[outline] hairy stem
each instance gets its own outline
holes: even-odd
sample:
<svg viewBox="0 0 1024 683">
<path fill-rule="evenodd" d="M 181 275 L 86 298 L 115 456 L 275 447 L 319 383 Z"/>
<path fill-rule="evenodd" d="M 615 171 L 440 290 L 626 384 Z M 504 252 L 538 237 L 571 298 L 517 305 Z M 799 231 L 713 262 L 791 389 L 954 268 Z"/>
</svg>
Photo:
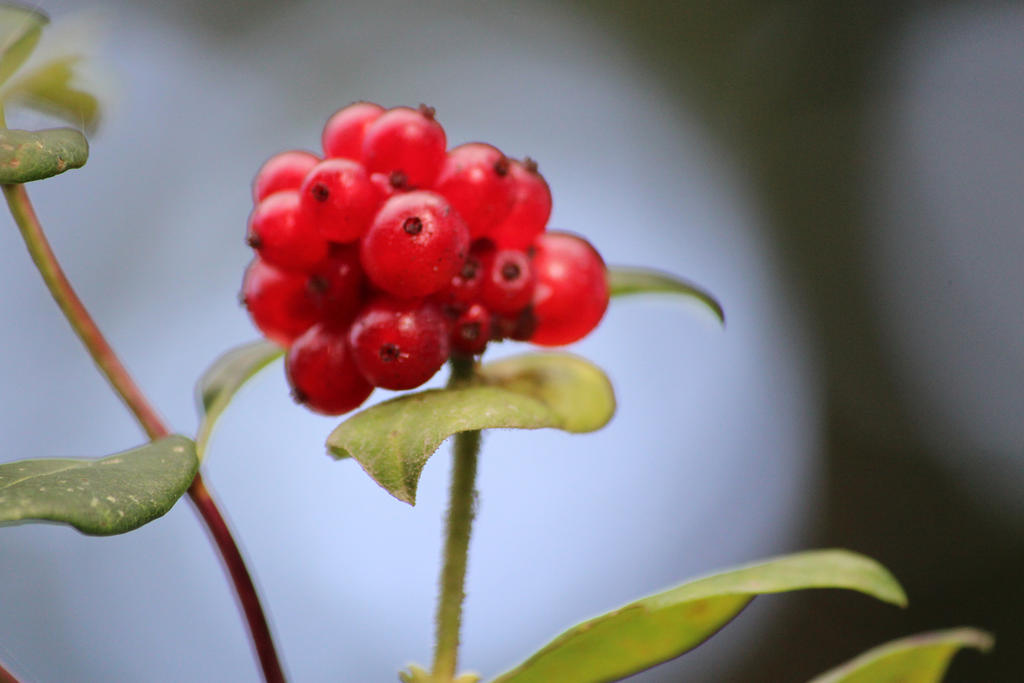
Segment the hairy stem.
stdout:
<svg viewBox="0 0 1024 683">
<path fill-rule="evenodd" d="M 23 185 L 1 186 L 11 213 L 21 233 L 30 254 L 54 299 L 98 367 L 139 423 L 150 439 L 154 440 L 169 435 L 169 429 L 138 387 L 105 338 L 68 281 L 47 240 Z M 239 550 L 223 517 L 204 484 L 198 472 L 188 491 L 189 495 L 217 548 L 231 579 L 238 599 L 244 612 L 254 646 L 258 655 L 266 682 L 277 683 L 285 680 L 268 625 L 252 580 Z"/>
<path fill-rule="evenodd" d="M 446 525 L 446 537 L 440 581 L 440 592 L 436 616 L 436 643 L 433 668 L 433 679 L 438 683 L 452 681 L 456 673 L 463 603 L 465 596 L 464 587 L 472 522 L 475 514 L 476 493 L 475 482 L 480 441 L 480 431 L 459 432 L 454 438 L 454 460 Z M 472 375 L 473 367 L 471 359 L 453 357 L 449 386 L 466 381 Z"/>
</svg>

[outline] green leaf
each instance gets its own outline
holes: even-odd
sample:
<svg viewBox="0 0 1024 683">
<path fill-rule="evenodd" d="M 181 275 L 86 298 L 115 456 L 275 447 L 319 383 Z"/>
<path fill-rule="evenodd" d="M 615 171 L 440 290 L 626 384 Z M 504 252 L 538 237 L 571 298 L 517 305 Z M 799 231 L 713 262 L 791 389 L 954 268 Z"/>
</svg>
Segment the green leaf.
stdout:
<svg viewBox="0 0 1024 683">
<path fill-rule="evenodd" d="M 941 681 L 953 657 L 960 648 L 971 647 L 986 652 L 992 648 L 995 640 L 988 633 L 972 628 L 959 628 L 920 634 L 889 642 L 873 649 L 814 679 L 810 683 L 937 683 Z"/>
<path fill-rule="evenodd" d="M 48 17 L 41 12 L 24 7 L 4 4 L 0 9 L 0 84 L 6 81 L 25 61 L 33 51 L 39 40 L 43 28 L 49 21 Z"/>
<path fill-rule="evenodd" d="M 416 489 L 423 466 L 446 438 L 459 432 L 491 428 L 515 428 L 524 429 L 555 428 L 571 432 L 589 432 L 604 427 L 615 411 L 614 393 L 608 379 L 600 369 L 583 359 L 572 355 L 551 353 L 523 355 L 478 367 L 473 383 L 465 386 L 408 394 L 374 406 L 352 416 L 333 431 L 327 441 L 328 451 L 338 458 L 353 457 L 374 480 L 399 500 L 415 505 Z"/>
<path fill-rule="evenodd" d="M 88 157 L 88 143 L 80 131 L 64 128 L 34 132 L 6 129 L 0 129 L 0 184 L 24 183 L 53 176 L 69 169 L 83 167 Z"/>
<path fill-rule="evenodd" d="M 261 340 L 243 345 L 230 350 L 218 357 L 197 382 L 196 389 L 198 408 L 201 420 L 196 439 L 196 449 L 198 456 L 202 460 L 215 423 L 240 388 L 260 371 L 284 353 L 282 348 L 270 342 Z"/>
<path fill-rule="evenodd" d="M 674 293 L 695 298 L 709 308 L 724 326 L 725 316 L 723 307 L 709 292 L 695 284 L 670 274 L 644 268 L 624 267 L 609 267 L 608 272 L 608 280 L 611 297 L 648 293 Z"/>
<path fill-rule="evenodd" d="M 757 595 L 813 588 L 841 588 L 859 591 L 889 603 L 904 606 L 907 600 L 901 587 L 886 569 L 870 558 L 844 550 L 824 550 L 794 554 L 699 579 L 632 603 L 569 629 L 517 667 L 495 679 L 494 683 L 523 683 L 557 681 L 588 683 L 617 680 L 678 656 L 696 647 L 725 625 Z"/>
<path fill-rule="evenodd" d="M 77 89 L 72 85 L 75 75 L 77 66 L 82 59 L 80 55 L 64 55 L 53 59 L 33 69 L 9 85 L 3 93 L 4 104 L 13 101 L 20 101 L 33 108 L 59 117 L 88 131 L 93 131 L 98 124 L 100 116 L 100 108 L 98 99 L 90 93 Z"/>
<path fill-rule="evenodd" d="M 193 441 L 176 434 L 144 446 L 99 459 L 37 459 L 17 461 L 0 465 L 0 523 L 43 521 L 66 523 L 88 535 L 112 535 L 131 531 L 165 514 L 189 487 L 198 468 Z"/>
<path fill-rule="evenodd" d="M 485 364 L 476 370 L 479 382 L 539 400 L 558 417 L 558 429 L 574 433 L 593 432 L 606 425 L 613 415 L 616 407 L 613 389 L 607 377 L 601 369 L 580 357 L 564 353 L 524 354 Z"/>
</svg>

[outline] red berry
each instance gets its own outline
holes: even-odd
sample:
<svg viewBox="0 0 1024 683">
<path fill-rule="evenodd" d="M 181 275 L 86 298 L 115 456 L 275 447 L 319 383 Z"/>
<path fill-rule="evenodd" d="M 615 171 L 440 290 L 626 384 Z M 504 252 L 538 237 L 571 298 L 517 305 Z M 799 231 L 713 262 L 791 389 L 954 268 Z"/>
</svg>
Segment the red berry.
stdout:
<svg viewBox="0 0 1024 683">
<path fill-rule="evenodd" d="M 533 271 L 530 260 L 525 252 L 511 249 L 497 250 L 485 263 L 480 292 L 483 302 L 490 310 L 500 314 L 514 314 L 521 310 L 531 302 L 534 286 Z"/>
<path fill-rule="evenodd" d="M 288 351 L 285 362 L 286 376 L 292 388 L 295 400 L 316 412 L 328 415 L 339 415 L 360 406 L 372 394 L 373 387 L 358 371 L 347 343 L 347 330 L 341 327 L 322 324 L 316 324 L 297 339 Z"/>
<path fill-rule="evenodd" d="M 319 264 L 308 277 L 309 287 L 321 313 L 321 319 L 336 325 L 346 325 L 354 318 L 363 301 L 363 278 L 356 245 L 336 245 L 331 245 L 331 252 L 327 259 Z"/>
<path fill-rule="evenodd" d="M 609 299 L 605 265 L 600 255 L 585 239 L 568 233 L 549 232 L 542 235 L 536 241 L 533 262 L 536 280 L 532 306 L 536 317 L 536 329 L 529 341 L 540 345 L 553 346 L 567 344 L 582 338 L 598 325 L 607 307 Z"/>
<path fill-rule="evenodd" d="M 362 152 L 363 140 L 366 128 L 376 120 L 385 110 L 378 105 L 368 102 L 356 102 L 341 109 L 329 118 L 322 132 L 322 146 L 326 158 L 343 158 L 358 161 L 362 161 Z"/>
<path fill-rule="evenodd" d="M 365 234 L 383 198 L 376 185 L 371 182 L 361 164 L 347 159 L 328 159 L 315 166 L 306 177 L 300 189 L 300 202 L 303 219 L 309 222 L 328 240 L 342 243 L 353 242 Z"/>
<path fill-rule="evenodd" d="M 438 294 L 437 299 L 442 306 L 444 312 L 451 312 L 457 315 L 462 312 L 473 303 L 480 301 L 482 284 L 486 274 L 485 263 L 490 263 L 494 250 L 493 244 L 487 239 L 473 241 L 468 255 L 462 266 L 452 279 L 449 287 L 443 290 Z"/>
<path fill-rule="evenodd" d="M 451 338 L 452 349 L 467 355 L 475 355 L 483 353 L 490 337 L 491 327 L 491 315 L 483 305 L 477 303 L 470 306 L 458 317 L 452 327 Z"/>
<path fill-rule="evenodd" d="M 491 324 L 491 340 L 497 340 L 509 339 L 519 341 L 531 341 L 537 325 L 537 320 L 531 304 L 515 314 L 507 315 L 492 315 Z"/>
<path fill-rule="evenodd" d="M 435 190 L 446 197 L 467 223 L 472 238 L 488 236 L 492 230 L 504 220 L 512 210 L 513 184 L 510 174 L 510 160 L 494 147 L 483 143 L 470 143 L 455 148 L 448 152 L 434 186 Z"/>
<path fill-rule="evenodd" d="M 491 237 L 499 247 L 525 249 L 544 231 L 552 209 L 552 199 L 547 183 L 539 173 L 535 162 L 528 158 L 522 162 L 516 161 L 511 162 L 509 175 L 513 184 L 513 205 L 509 215 L 491 232 Z"/>
<path fill-rule="evenodd" d="M 286 271 L 275 268 L 256 256 L 247 268 L 243 281 L 241 299 L 257 328 L 270 340 L 287 348 L 294 340 L 319 320 L 320 309 L 309 285 L 309 276 L 299 271 Z"/>
<path fill-rule="evenodd" d="M 389 174 L 398 171 L 404 175 L 409 186 L 422 188 L 431 186 L 445 158 L 446 138 L 442 127 L 434 120 L 433 109 L 421 105 L 419 110 L 400 107 L 389 110 L 383 114 L 366 129 L 363 145 L 363 160 L 368 171 Z"/>
<path fill-rule="evenodd" d="M 357 365 L 366 379 L 376 386 L 394 390 L 402 390 L 415 388 L 430 379 L 449 357 L 448 329 L 443 317 L 436 305 L 428 301 L 401 300 L 381 296 L 365 307 L 352 323 L 348 338 Z"/>
<path fill-rule="evenodd" d="M 434 193 L 425 191 L 415 191 L 396 195 L 387 200 L 377 214 L 370 228 L 361 243 L 361 259 L 366 273 L 375 286 L 399 298 L 416 298 L 428 296 L 449 286 L 454 275 L 461 269 L 469 247 L 468 231 L 463 221 L 444 198 Z"/>
<path fill-rule="evenodd" d="M 370 174 L 370 181 L 376 187 L 380 197 L 385 200 L 398 193 L 409 190 L 404 175 L 399 172 L 387 174 L 377 172 Z"/>
<path fill-rule="evenodd" d="M 254 201 L 258 202 L 277 191 L 298 189 L 308 172 L 321 160 L 311 153 L 303 151 L 288 151 L 273 156 L 263 164 L 257 173 L 253 182 L 253 193 Z"/>
<path fill-rule="evenodd" d="M 298 191 L 284 190 L 270 195 L 257 204 L 249 218 L 248 233 L 248 242 L 266 262 L 284 269 L 308 269 L 314 267 L 328 255 L 328 241 L 307 221 L 300 216 Z"/>
</svg>

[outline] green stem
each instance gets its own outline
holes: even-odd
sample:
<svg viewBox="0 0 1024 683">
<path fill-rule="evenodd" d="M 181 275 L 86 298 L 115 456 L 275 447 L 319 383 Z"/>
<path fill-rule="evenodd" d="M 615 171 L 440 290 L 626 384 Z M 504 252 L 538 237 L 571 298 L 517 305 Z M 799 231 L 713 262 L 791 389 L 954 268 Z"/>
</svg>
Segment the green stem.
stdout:
<svg viewBox="0 0 1024 683">
<path fill-rule="evenodd" d="M 169 429 L 138 387 L 71 286 L 47 240 L 23 184 L 1 186 L 11 213 L 20 230 L 29 252 L 53 298 L 101 371 L 152 441 L 168 435 Z M 285 679 L 257 592 L 237 545 L 216 504 L 198 472 L 188 492 L 216 547 L 227 570 L 246 618 L 254 648 L 260 661 L 265 680 L 269 683 L 283 682 Z"/>
<path fill-rule="evenodd" d="M 29 252 L 55 301 L 101 371 L 135 417 L 152 441 L 165 436 L 169 433 L 161 419 L 131 377 L 73 289 L 60 266 L 47 240 L 23 185 L 3 185 L 3 191 L 12 215 L 20 230 Z"/>
<path fill-rule="evenodd" d="M 464 587 L 472 522 L 475 514 L 476 491 L 475 482 L 480 441 L 480 430 L 457 433 L 454 440 L 454 457 L 442 570 L 440 580 L 440 592 L 436 616 L 436 642 L 432 678 L 438 683 L 453 681 L 456 673 L 463 603 L 465 596 Z M 472 376 L 474 363 L 469 359 L 453 356 L 450 386 L 464 382 Z"/>
</svg>

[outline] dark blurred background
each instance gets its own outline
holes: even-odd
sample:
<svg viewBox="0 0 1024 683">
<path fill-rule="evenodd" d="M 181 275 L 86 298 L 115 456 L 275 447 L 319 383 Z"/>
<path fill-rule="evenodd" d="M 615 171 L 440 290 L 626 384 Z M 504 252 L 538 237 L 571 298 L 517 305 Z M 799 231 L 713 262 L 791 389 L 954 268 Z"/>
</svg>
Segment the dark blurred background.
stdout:
<svg viewBox="0 0 1024 683">
<path fill-rule="evenodd" d="M 1019 3 L 773 2 L 653 3 L 603 3 L 601 15 L 621 29 L 673 92 L 690 100 L 752 179 L 770 233 L 820 351 L 824 431 L 822 496 L 804 540 L 807 545 L 859 548 L 883 561 L 906 583 L 912 606 L 905 614 L 881 613 L 845 595 L 801 595 L 780 608 L 747 662 L 722 680 L 796 680 L 824 667 L 836 651 L 852 653 L 874 641 L 943 624 L 974 623 L 993 630 L 1001 644 L 989 658 L 961 657 L 950 680 L 1014 680 L 1024 668 L 1020 647 L 1021 574 L 1024 563 L 1021 505 L 1024 391 L 1024 204 L 1021 200 L 1024 96 L 1024 7 Z"/>
<path fill-rule="evenodd" d="M 686 657 L 636 677 L 643 681 L 802 681 L 885 640 L 925 630 L 972 624 L 996 633 L 994 652 L 957 656 L 949 681 L 1011 681 L 1020 677 L 1024 510 L 1024 9 L 1022 3 L 766 1 L 497 3 L 42 2 L 65 39 L 95 46 L 94 84 L 106 95 L 107 113 L 86 168 L 31 187 L 38 210 L 72 279 L 142 384 L 180 431 L 195 429 L 190 385 L 213 356 L 255 334 L 233 300 L 248 256 L 242 242 L 251 175 L 267 156 L 290 147 L 315 148 L 325 117 L 352 99 L 435 106 L 453 144 L 478 138 L 539 160 L 555 196 L 554 226 L 587 234 L 611 263 L 646 264 L 692 277 L 720 296 L 730 320 L 724 331 L 696 306 L 660 300 L 616 302 L 599 331 L 573 349 L 605 367 L 616 385 L 620 411 L 606 431 L 584 438 L 548 433 L 489 435 L 481 464 L 481 505 L 471 557 L 463 663 L 489 677 L 510 666 L 569 624 L 695 575 L 783 552 L 840 545 L 874 556 L 893 571 L 910 594 L 910 609 L 896 610 L 857 595 L 820 591 L 760 598 L 722 633 Z M 225 417 L 211 447 L 208 479 L 229 512 L 261 587 L 294 680 L 388 681 L 407 661 L 428 661 L 448 455 L 442 452 L 427 466 L 414 510 L 389 498 L 351 465 L 323 457 L 322 439 L 334 424 L 291 405 L 278 367 L 258 378 Z M 93 539 L 56 527 L 5 528 L 0 555 L 0 657 L 29 680 L 254 680 L 257 674 L 219 566 L 184 502 L 165 518 L 124 538 Z M 4 458 L 105 454 L 142 440 L 60 320 L 10 227 L 0 235 L 1 331 Z M 11 126 L 39 123 L 10 114 Z"/>
</svg>

